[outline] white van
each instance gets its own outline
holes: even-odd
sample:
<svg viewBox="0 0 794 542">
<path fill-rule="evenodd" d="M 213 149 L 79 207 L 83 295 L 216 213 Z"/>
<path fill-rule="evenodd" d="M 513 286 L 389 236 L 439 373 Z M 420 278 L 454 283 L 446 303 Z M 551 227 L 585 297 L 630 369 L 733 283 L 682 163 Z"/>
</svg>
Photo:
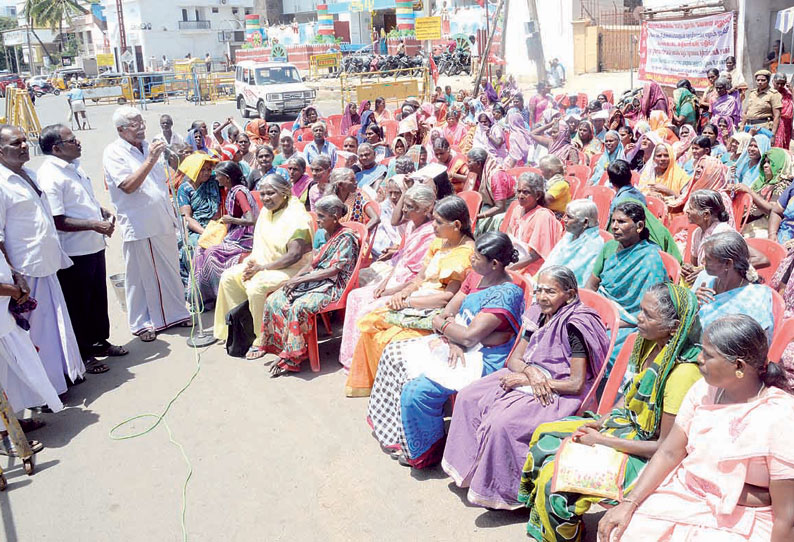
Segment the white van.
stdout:
<svg viewBox="0 0 794 542">
<path fill-rule="evenodd" d="M 242 61 L 236 65 L 235 82 L 235 91 L 238 110 L 243 118 L 248 118 L 251 110 L 256 111 L 260 118 L 264 119 L 270 114 L 278 114 L 295 113 L 312 104 L 317 93 L 304 84 L 299 72 L 294 65 L 284 62 L 264 62 Z"/>
</svg>

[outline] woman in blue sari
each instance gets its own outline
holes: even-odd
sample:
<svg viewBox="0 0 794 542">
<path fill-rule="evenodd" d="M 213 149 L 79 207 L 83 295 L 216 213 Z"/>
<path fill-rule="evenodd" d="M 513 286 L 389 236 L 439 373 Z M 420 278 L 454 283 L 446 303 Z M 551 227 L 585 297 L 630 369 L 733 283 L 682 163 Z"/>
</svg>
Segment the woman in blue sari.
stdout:
<svg viewBox="0 0 794 542">
<path fill-rule="evenodd" d="M 615 130 L 611 130 L 606 133 L 604 141 L 604 151 L 596 164 L 589 182 L 590 185 L 597 185 L 610 164 L 619 159 L 625 160 L 624 148 L 621 142 L 619 133 Z"/>
<path fill-rule="evenodd" d="M 566 232 L 545 260 L 540 270 L 555 265 L 560 265 L 568 268 L 575 274 L 578 286 L 583 286 L 591 274 L 594 264 L 604 245 L 604 241 L 600 235 L 597 206 L 590 200 L 572 200 L 567 206 L 563 219 Z"/>
<path fill-rule="evenodd" d="M 771 143 L 769 138 L 762 134 L 755 134 L 751 139 L 746 149 L 737 160 L 735 164 L 734 181 L 751 187 L 757 180 L 760 174 L 761 158 L 768 152 L 771 147 Z"/>
<path fill-rule="evenodd" d="M 645 207 L 633 201 L 625 201 L 616 206 L 611 218 L 611 229 L 614 239 L 607 242 L 596 260 L 592 273 L 585 287 L 598 293 L 617 303 L 620 309 L 621 319 L 625 324 L 618 331 L 616 342 L 607 370 L 606 379 L 626 337 L 633 331 L 643 295 L 653 285 L 668 280 L 668 275 L 659 252 L 661 247 L 649 241 L 650 232 L 646 225 Z M 634 375 L 627 371 L 623 382 L 630 380 Z"/>
<path fill-rule="evenodd" d="M 220 217 L 220 188 L 218 182 L 213 176 L 212 168 L 218 161 L 208 155 L 197 152 L 188 156 L 180 165 L 178 170 L 184 174 L 184 179 L 177 191 L 177 201 L 180 212 L 185 222 L 185 230 L 187 234 L 187 243 L 184 239 L 180 244 L 180 273 L 186 285 L 189 274 L 190 262 L 190 255 L 195 249 L 199 238 L 211 219 Z"/>
<path fill-rule="evenodd" d="M 699 316 L 704 329 L 720 317 L 733 314 L 744 314 L 752 317 L 762 326 L 771 342 L 775 324 L 772 309 L 772 289 L 759 283 L 759 277 L 750 263 L 749 249 L 745 239 L 736 231 L 726 231 L 709 237 L 705 242 L 704 270 L 698 275 L 692 287 L 700 305 Z"/>
<path fill-rule="evenodd" d="M 401 464 L 421 469 L 440 462 L 445 442 L 443 407 L 448 398 L 469 383 L 502 368 L 519 331 L 524 301 L 524 291 L 513 282 L 505 267 L 518 260 L 518 254 L 508 236 L 503 233 L 491 232 L 479 236 L 471 259 L 472 269 L 458 292 L 441 312 L 430 319 L 434 334 L 417 339 L 393 342 L 383 351 L 370 398 L 368 419 L 376 437 L 385 449 L 394 450 Z"/>
</svg>

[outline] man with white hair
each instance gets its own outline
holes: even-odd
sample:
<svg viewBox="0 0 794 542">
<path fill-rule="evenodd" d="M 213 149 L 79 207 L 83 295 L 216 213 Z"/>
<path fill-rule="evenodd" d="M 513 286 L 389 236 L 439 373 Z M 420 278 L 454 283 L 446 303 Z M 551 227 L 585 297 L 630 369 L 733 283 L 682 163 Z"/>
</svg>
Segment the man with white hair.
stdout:
<svg viewBox="0 0 794 542">
<path fill-rule="evenodd" d="M 150 145 L 145 139 L 146 124 L 138 110 L 128 106 L 117 108 L 112 119 L 120 137 L 104 149 L 103 166 L 112 202 L 115 206 L 123 241 L 122 249 L 125 262 L 128 320 L 131 332 L 145 342 L 155 341 L 156 332 L 176 325 L 190 327 L 190 315 L 185 306 L 184 290 L 179 271 L 179 255 L 177 246 L 176 217 L 169 200 L 165 166 L 157 162 L 165 149 L 164 141 L 155 141 Z"/>
<path fill-rule="evenodd" d="M 579 284 L 582 288 L 591 274 L 598 256 L 604 244 L 604 240 L 601 236 L 599 229 L 598 212 L 597 206 L 591 200 L 579 199 L 568 203 L 563 219 L 566 232 L 546 258 L 541 269 L 555 265 L 565 266 L 573 271 Z"/>
<path fill-rule="evenodd" d="M 0 125 L 0 248 L 13 271 L 12 276 L 13 282 L 20 290 L 19 301 L 32 297 L 37 303 L 36 309 L 24 314 L 29 324 L 30 338 L 38 350 L 48 378 L 59 395 L 67 390 L 65 375 L 74 383 L 82 379 L 85 369 L 69 316 L 68 310 L 57 275 L 58 271 L 72 265 L 72 261 L 62 249 L 46 194 L 40 188 L 35 173 L 23 165 L 30 159 L 28 142 L 25 133 L 15 126 Z"/>
</svg>

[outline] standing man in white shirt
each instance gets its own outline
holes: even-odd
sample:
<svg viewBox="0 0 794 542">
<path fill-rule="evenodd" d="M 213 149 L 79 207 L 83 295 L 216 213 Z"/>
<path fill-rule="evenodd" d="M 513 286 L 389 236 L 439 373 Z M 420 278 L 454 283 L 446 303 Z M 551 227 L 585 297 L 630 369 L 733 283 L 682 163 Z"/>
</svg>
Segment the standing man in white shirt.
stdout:
<svg viewBox="0 0 794 542">
<path fill-rule="evenodd" d="M 23 166 L 30 159 L 26 134 L 15 126 L 0 125 L 0 248 L 12 268 L 14 283 L 36 300 L 37 308 L 26 315 L 30 325 L 30 338 L 39 351 L 47 376 L 59 395 L 67 390 L 64 374 L 74 383 L 81 379 L 85 371 L 57 274 L 59 270 L 73 264 L 61 247 L 47 198 L 38 186 L 35 172 Z"/>
<path fill-rule="evenodd" d="M 159 121 L 161 129 L 161 133 L 157 135 L 153 138 L 153 142 L 160 140 L 165 142 L 168 147 L 172 147 L 181 144 L 185 144 L 185 139 L 177 133 L 173 132 L 173 120 L 171 116 L 167 114 L 162 114 Z"/>
<path fill-rule="evenodd" d="M 148 342 L 155 340 L 156 332 L 174 326 L 191 327 L 191 317 L 186 308 L 184 288 L 179 273 L 179 255 L 177 247 L 176 215 L 169 201 L 165 165 L 157 162 L 167 145 L 162 141 L 155 141 L 150 145 L 145 139 L 146 126 L 139 110 L 124 105 L 114 112 L 113 119 L 119 138 L 105 148 L 103 160 L 104 171 L 111 199 L 116 209 L 123 240 L 122 250 L 125 262 L 126 280 L 126 296 L 129 326 L 133 334 Z"/>
<path fill-rule="evenodd" d="M 109 343 L 110 327 L 108 312 L 105 249 L 105 236 L 110 237 L 114 232 L 115 218 L 110 212 L 101 207 L 94 194 L 90 179 L 80 166 L 81 144 L 70 128 L 61 123 L 43 128 L 39 140 L 39 145 L 46 158 L 37 173 L 41 186 L 47 197 L 63 249 L 72 260 L 74 265 L 57 273 L 64 294 L 80 352 L 89 373 L 93 374 L 106 371 L 108 367 L 95 361 L 94 356 L 122 356 L 128 353 L 126 349 Z"/>
</svg>

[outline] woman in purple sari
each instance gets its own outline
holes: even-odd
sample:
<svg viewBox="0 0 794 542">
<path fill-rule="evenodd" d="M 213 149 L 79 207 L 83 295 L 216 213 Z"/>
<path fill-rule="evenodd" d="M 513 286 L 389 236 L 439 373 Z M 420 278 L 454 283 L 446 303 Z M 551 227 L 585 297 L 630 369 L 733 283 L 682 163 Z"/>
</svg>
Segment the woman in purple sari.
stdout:
<svg viewBox="0 0 794 542">
<path fill-rule="evenodd" d="M 652 111 L 659 110 L 669 113 L 669 109 L 668 100 L 661 86 L 655 80 L 645 83 L 642 92 L 642 97 L 640 103 L 640 115 L 646 119 L 649 119 Z"/>
<path fill-rule="evenodd" d="M 537 302 L 530 307 L 524 317 L 523 335 L 504 369 L 495 372 L 466 387 L 458 394 L 442 462 L 443 470 L 451 476 L 459 487 L 469 487 L 468 499 L 471 504 L 494 509 L 516 509 L 521 507 L 518 498 L 519 482 L 532 434 L 541 423 L 557 420 L 576 413 L 604 363 L 609 343 L 606 331 L 597 313 L 579 300 L 577 281 L 574 273 L 564 266 L 552 266 L 541 270 L 535 292 Z"/>
<path fill-rule="evenodd" d="M 739 92 L 729 93 L 730 85 L 725 77 L 719 77 L 713 85 L 717 94 L 716 98 L 711 104 L 710 112 L 711 118 L 726 117 L 732 121 L 734 127 L 738 126 L 741 121 L 742 107 L 741 100 L 739 96 Z"/>
<path fill-rule="evenodd" d="M 253 243 L 253 232 L 259 209 L 251 193 L 246 187 L 245 178 L 239 165 L 230 161 L 223 161 L 215 167 L 215 174 L 219 184 L 228 190 L 225 202 L 225 213 L 219 220 L 227 226 L 227 234 L 221 243 L 206 249 L 200 249 L 195 258 L 195 272 L 203 302 L 214 301 L 217 297 L 220 280 L 223 271 L 239 263 L 251 250 Z"/>
<path fill-rule="evenodd" d="M 535 150 L 534 141 L 528 129 L 520 112 L 516 108 L 511 108 L 507 114 L 508 129 L 510 133 L 509 149 L 509 153 L 504 162 L 504 168 L 510 168 L 521 166 L 528 165 L 533 161 Z"/>
</svg>

